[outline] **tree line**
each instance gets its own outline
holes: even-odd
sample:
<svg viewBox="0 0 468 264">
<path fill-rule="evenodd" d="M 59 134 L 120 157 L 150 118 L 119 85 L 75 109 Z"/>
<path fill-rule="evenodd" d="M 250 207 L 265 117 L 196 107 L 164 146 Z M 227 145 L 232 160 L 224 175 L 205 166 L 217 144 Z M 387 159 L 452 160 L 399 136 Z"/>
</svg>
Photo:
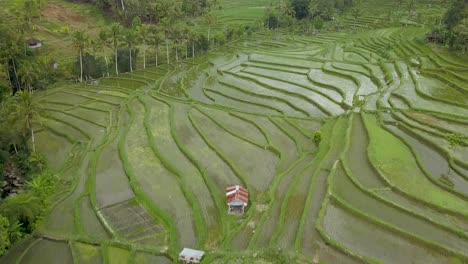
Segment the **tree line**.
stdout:
<svg viewBox="0 0 468 264">
<path fill-rule="evenodd" d="M 303 33 L 309 34 L 310 33 L 321 29 L 326 21 L 334 20 L 335 16 L 343 12 L 353 6 L 358 7 L 357 0 L 288 0 L 284 1 L 277 1 L 271 3 L 266 10 L 264 21 L 265 28 L 272 29 L 286 27 L 294 27 L 302 29 Z"/>
<path fill-rule="evenodd" d="M 443 16 L 435 26 L 432 32 L 432 38 L 434 41 L 448 45 L 451 49 L 458 49 L 462 50 L 462 53 L 465 54 L 467 50 L 468 40 L 468 0 L 452 0 L 446 12 Z"/>
</svg>

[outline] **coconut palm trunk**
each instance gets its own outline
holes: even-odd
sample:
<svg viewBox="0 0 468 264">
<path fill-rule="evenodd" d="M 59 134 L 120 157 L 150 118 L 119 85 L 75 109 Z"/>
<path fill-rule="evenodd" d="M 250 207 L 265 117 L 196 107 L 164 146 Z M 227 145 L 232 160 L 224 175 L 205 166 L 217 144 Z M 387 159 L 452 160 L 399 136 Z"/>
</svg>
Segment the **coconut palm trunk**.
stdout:
<svg viewBox="0 0 468 264">
<path fill-rule="evenodd" d="M 28 117 L 28 125 L 30 129 L 31 133 L 31 137 L 33 152 L 34 154 L 36 151 L 35 142 L 35 138 L 34 131 L 32 126 L 32 122 L 31 117 Z"/>
<path fill-rule="evenodd" d="M 157 68 L 158 66 L 158 55 L 159 45 L 156 46 L 155 55 L 155 62 Z"/>
<path fill-rule="evenodd" d="M 146 48 L 143 48 L 143 68 L 146 69 Z"/>
<path fill-rule="evenodd" d="M 170 64 L 169 53 L 169 49 L 168 42 L 166 42 L 166 50 L 167 64 Z"/>
<path fill-rule="evenodd" d="M 14 79 L 16 83 L 15 85 L 18 90 L 20 89 L 18 83 L 18 77 L 17 73 L 16 64 L 14 59 L 13 57 L 12 62 L 14 71 L 15 77 Z"/>
<path fill-rule="evenodd" d="M 110 73 L 109 75 L 109 64 L 107 55 L 104 56 L 104 57 L 106 65 L 107 78 L 108 76 L 109 78 Z"/>
<path fill-rule="evenodd" d="M 130 46 L 129 51 L 129 55 L 130 67 L 130 71 L 133 72 L 132 61 L 132 49 Z"/>
<path fill-rule="evenodd" d="M 119 74 L 118 69 L 118 59 L 117 48 L 113 49 L 115 50 L 115 67 L 116 75 L 117 75 Z"/>
<path fill-rule="evenodd" d="M 80 50 L 80 82 L 84 81 L 83 80 L 83 61 L 82 54 L 82 50 Z"/>
</svg>

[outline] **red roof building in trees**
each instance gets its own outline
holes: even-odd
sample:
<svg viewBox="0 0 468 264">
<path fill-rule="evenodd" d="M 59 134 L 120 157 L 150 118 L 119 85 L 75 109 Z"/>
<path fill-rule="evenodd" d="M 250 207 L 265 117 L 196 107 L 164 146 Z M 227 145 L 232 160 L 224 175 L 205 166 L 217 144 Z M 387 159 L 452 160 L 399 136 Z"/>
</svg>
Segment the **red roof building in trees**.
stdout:
<svg viewBox="0 0 468 264">
<path fill-rule="evenodd" d="M 226 188 L 226 201 L 229 208 L 228 211 L 229 214 L 240 214 L 244 213 L 244 210 L 248 203 L 248 191 L 244 187 L 237 185 Z"/>
</svg>

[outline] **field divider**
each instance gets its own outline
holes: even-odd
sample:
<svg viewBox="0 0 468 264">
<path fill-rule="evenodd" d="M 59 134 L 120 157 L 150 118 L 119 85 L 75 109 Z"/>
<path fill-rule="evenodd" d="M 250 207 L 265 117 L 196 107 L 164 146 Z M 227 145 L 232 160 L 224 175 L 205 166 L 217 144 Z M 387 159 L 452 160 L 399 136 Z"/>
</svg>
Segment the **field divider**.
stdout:
<svg viewBox="0 0 468 264">
<path fill-rule="evenodd" d="M 215 185 L 215 184 L 210 178 L 206 169 L 202 163 L 195 158 L 189 151 L 182 142 L 177 134 L 176 127 L 174 121 L 174 107 L 171 103 L 169 112 L 170 128 L 171 134 L 175 142 L 179 149 L 187 158 L 199 172 L 202 177 L 204 183 L 207 187 L 210 192 L 210 196 L 214 202 L 220 218 L 223 231 L 225 232 L 226 228 L 227 217 L 224 213 L 226 207 L 223 201 L 224 196 Z"/>
<path fill-rule="evenodd" d="M 192 212 L 194 216 L 194 220 L 198 236 L 197 245 L 203 245 L 205 241 L 206 237 L 206 233 L 204 220 L 200 213 L 201 211 L 199 203 L 195 196 L 187 184 L 182 177 L 182 173 L 167 160 L 164 156 L 159 148 L 155 142 L 155 138 L 152 131 L 152 127 L 149 122 L 150 115 L 150 109 L 146 100 L 142 100 L 141 95 L 138 100 L 143 106 L 145 110 L 144 118 L 143 122 L 148 140 L 149 145 L 152 150 L 153 154 L 160 160 L 165 169 L 166 169 L 175 176 L 185 198 L 189 204 L 192 208 Z M 163 103 L 170 109 L 170 105 Z"/>
<path fill-rule="evenodd" d="M 95 101 L 96 101 L 112 105 L 114 106 L 119 104 L 117 103 L 109 102 L 109 101 L 99 98 L 91 96 L 78 93 L 64 90 L 64 91 L 61 92 L 68 94 L 78 96 Z"/>
<path fill-rule="evenodd" d="M 424 204 L 424 205 L 439 211 L 453 215 L 455 215 L 461 217 L 468 217 L 458 212 L 455 212 L 444 207 L 439 206 L 432 203 L 427 202 L 416 197 L 406 191 L 403 190 L 399 188 L 395 185 L 391 183 L 383 173 L 371 162 L 370 163 L 374 169 L 377 173 L 377 175 L 379 175 L 381 180 L 385 182 L 391 189 L 391 190 L 404 196 L 405 197 L 418 203 Z M 363 118 L 364 122 L 363 122 L 367 130 L 369 129 L 368 126 L 366 118 Z M 369 160 L 370 162 L 370 157 Z"/>
<path fill-rule="evenodd" d="M 270 77 L 264 76 L 260 74 L 248 72 L 241 72 L 244 74 L 239 74 L 229 73 L 238 78 L 248 81 L 253 82 L 258 85 L 266 89 L 271 90 L 289 96 L 303 100 L 316 107 L 327 116 L 333 115 L 330 111 L 318 103 L 311 99 L 309 97 L 299 93 L 281 89 L 272 85 L 268 84 L 263 81 L 258 80 L 253 77 L 257 76 L 287 83 L 322 95 L 322 94 L 316 91 L 309 88 L 305 88 L 304 86 L 300 86 L 291 82 L 283 80 Z M 312 117 L 308 112 L 303 109 L 284 99 L 285 103 L 295 110 L 302 113 L 308 117 Z M 323 96 L 328 99 L 330 99 L 326 96 Z M 335 102 L 334 99 L 330 101 Z M 253 76 L 247 76 L 251 74 Z M 273 97 L 276 98 L 281 98 L 279 97 Z M 240 89 L 239 87 L 236 88 Z"/>
<path fill-rule="evenodd" d="M 333 176 L 335 172 L 338 161 L 337 159 L 332 167 L 327 178 L 327 192 L 321 206 L 317 220 L 315 226 L 315 228 L 318 232 L 326 244 L 351 257 L 357 261 L 361 263 L 368 264 L 381 264 L 380 262 L 374 259 L 354 253 L 338 241 L 331 238 L 328 234 L 323 227 L 324 218 L 327 212 L 327 208 L 332 196 L 331 190 L 333 187 Z"/>
<path fill-rule="evenodd" d="M 192 115 L 191 110 L 189 110 L 188 114 L 190 122 L 191 122 L 193 126 L 200 136 L 210 149 L 212 149 L 228 166 L 234 173 L 246 188 L 252 190 L 251 193 L 252 194 L 254 189 L 249 185 L 246 179 L 246 178 L 235 165 L 231 163 L 227 157 L 210 141 L 209 141 L 207 136 L 203 133 L 201 128 L 200 127 L 194 119 Z M 254 200 L 253 198 L 250 200 Z"/>
<path fill-rule="evenodd" d="M 254 105 L 258 107 L 263 108 L 269 109 L 275 112 L 277 112 L 282 115 L 286 114 L 281 110 L 276 108 L 269 105 L 267 105 L 260 103 L 246 100 L 231 96 L 219 91 L 208 88 L 205 89 L 205 90 L 211 93 L 213 93 L 223 97 L 227 98 L 231 100 L 240 102 L 242 103 Z M 214 98 L 213 100 L 216 102 L 216 101 Z M 227 109 L 232 109 L 230 108 L 229 108 Z"/>
<path fill-rule="evenodd" d="M 377 200 L 389 206 L 414 217 L 422 220 L 428 223 L 450 232 L 459 236 L 464 239 L 468 239 L 468 234 L 464 231 L 453 227 L 448 225 L 443 224 L 437 221 L 426 216 L 420 214 L 412 210 L 408 209 L 403 206 L 390 201 L 375 194 L 375 190 L 371 189 L 371 190 L 367 189 L 356 179 L 348 165 L 346 158 L 342 155 L 341 162 L 345 173 L 348 178 L 359 190 Z M 392 191 L 391 188 L 387 190 Z"/>
<path fill-rule="evenodd" d="M 255 210 L 255 203 L 252 201 L 256 201 L 256 197 L 254 188 L 250 184 L 244 174 L 225 156 L 223 152 L 218 149 L 213 143 L 209 141 L 207 136 L 202 132 L 201 128 L 197 124 L 192 116 L 191 109 L 188 112 L 188 117 L 193 127 L 194 127 L 198 134 L 209 148 L 217 154 L 233 172 L 241 183 L 249 190 L 250 190 L 249 199 L 251 202 L 251 208 L 248 210 L 246 219 L 243 224 L 238 226 L 234 232 L 233 230 L 231 237 L 225 237 L 223 243 L 224 245 L 231 239 L 233 235 L 242 229 L 248 222 L 251 217 L 252 217 Z"/>
<path fill-rule="evenodd" d="M 84 136 L 87 140 L 91 140 L 91 136 L 89 134 L 79 127 L 75 125 L 61 119 L 57 117 L 51 116 L 53 115 L 46 115 L 48 114 L 44 115 L 46 119 L 50 119 L 55 121 L 66 125 L 72 128 L 77 131 Z"/>
<path fill-rule="evenodd" d="M 220 127 L 229 134 L 241 140 L 257 147 L 264 150 L 267 150 L 275 154 L 276 155 L 277 153 L 273 151 L 271 151 L 270 146 L 266 145 L 262 145 L 254 141 L 243 136 L 239 135 L 235 133 L 229 129 L 224 125 L 201 109 L 199 107 L 195 106 L 193 107 L 198 110 L 201 113 L 209 119 L 214 123 Z"/>
<path fill-rule="evenodd" d="M 242 70 L 242 73 L 252 75 L 252 76 L 230 73 L 232 75 L 238 78 L 246 80 L 251 81 L 261 86 L 271 90 L 274 90 L 281 93 L 286 94 L 290 96 L 302 99 L 317 107 L 320 111 L 329 116 L 333 114 L 327 109 L 320 104 L 315 101 L 310 99 L 309 97 L 302 94 L 281 89 L 268 84 L 263 81 L 258 80 L 253 76 L 256 76 L 274 80 L 277 81 L 287 83 L 320 95 L 324 97 L 334 103 L 338 105 L 341 104 L 327 94 L 302 84 L 287 80 L 257 73 Z M 299 111 L 299 109 L 295 109 Z"/>
<path fill-rule="evenodd" d="M 195 105 L 201 105 L 205 107 L 220 110 L 231 112 L 241 113 L 242 114 L 258 116 L 267 117 L 277 117 L 282 118 L 286 116 L 284 115 L 266 114 L 267 113 L 253 112 L 245 111 L 241 109 L 233 108 L 228 107 L 217 104 L 210 104 L 192 100 L 193 101 L 188 101 L 159 92 L 154 92 L 156 93 L 154 94 L 148 94 L 152 97 L 155 98 L 155 94 L 158 95 L 161 98 L 163 98 L 179 103 L 192 106 Z M 316 117 L 312 117 L 288 116 L 291 118 L 303 120 L 320 120 L 322 119 Z"/>
<path fill-rule="evenodd" d="M 392 225 L 382 221 L 372 216 L 353 207 L 333 193 L 329 197 L 342 208 L 354 215 L 364 220 L 377 225 L 393 233 L 395 233 L 406 239 L 411 240 L 417 243 L 421 243 L 425 246 L 432 249 L 437 251 L 444 255 L 454 255 L 463 260 L 466 261 L 468 260 L 468 256 L 458 251 L 453 250 L 447 247 L 426 239 L 414 234 L 410 233 Z"/>
<path fill-rule="evenodd" d="M 412 155 L 415 159 L 417 162 L 418 166 L 429 181 L 436 185 L 438 187 L 455 195 L 464 200 L 468 202 L 468 195 L 467 195 L 448 186 L 442 183 L 435 178 L 424 166 L 420 158 L 418 153 L 414 150 L 413 146 L 404 138 L 398 134 L 389 129 L 385 127 L 384 128 L 385 130 L 390 133 L 397 138 L 411 151 Z M 468 215 L 459 212 L 455 212 L 465 216 L 463 217 L 468 217 Z M 419 140 L 420 136 L 416 136 Z M 404 123 L 403 125 L 403 129 L 405 127 Z M 411 133 L 414 135 L 417 135 L 415 134 Z M 427 142 L 427 140 L 424 141 Z"/>
<path fill-rule="evenodd" d="M 269 214 L 273 207 L 273 203 L 275 202 L 275 193 L 284 176 L 296 168 L 302 165 L 302 163 L 308 155 L 303 153 L 299 158 L 284 171 L 280 173 L 278 173 L 274 179 L 268 192 L 269 198 L 269 202 L 268 207 L 265 211 L 263 215 L 262 215 L 258 224 L 258 230 L 254 234 L 249 242 L 248 248 L 254 248 L 255 243 L 257 242 L 258 238 L 261 233 L 261 229 L 268 218 Z"/>
<path fill-rule="evenodd" d="M 98 126 L 102 128 L 106 128 L 106 126 L 98 123 L 94 121 L 84 118 L 78 115 L 73 114 L 66 111 L 54 109 L 42 108 L 40 108 L 51 112 L 55 112 L 70 116 L 74 117 L 81 120 L 92 124 Z"/>
<path fill-rule="evenodd" d="M 125 150 L 125 143 L 129 129 L 128 128 L 133 124 L 135 119 L 133 110 L 126 103 L 125 106 L 127 108 L 130 115 L 130 119 L 126 127 L 121 128 L 123 131 L 118 143 L 118 148 L 121 160 L 126 174 L 129 180 L 129 183 L 136 196 L 138 201 L 146 208 L 150 215 L 161 222 L 168 232 L 169 236 L 169 254 L 175 256 L 179 247 L 179 241 L 176 228 L 172 219 L 168 214 L 161 209 L 154 205 L 149 197 L 141 188 L 138 184 L 133 167 L 130 162 L 128 158 L 127 154 Z"/>
<path fill-rule="evenodd" d="M 238 86 L 234 85 L 222 80 L 218 81 L 225 86 L 246 94 L 253 96 L 262 98 L 272 100 L 283 103 L 287 105 L 293 109 L 304 114 L 304 115 L 308 116 L 307 112 L 301 108 L 294 105 L 294 104 L 283 98 L 254 92 L 242 88 Z M 283 94 L 290 95 L 288 92 L 280 92 L 283 91 L 276 88 L 273 88 L 269 89 L 269 87 L 265 89 L 273 90 L 277 91 Z M 282 115 L 283 114 L 285 113 L 283 111 L 278 109 L 277 111 L 281 111 Z"/>
</svg>

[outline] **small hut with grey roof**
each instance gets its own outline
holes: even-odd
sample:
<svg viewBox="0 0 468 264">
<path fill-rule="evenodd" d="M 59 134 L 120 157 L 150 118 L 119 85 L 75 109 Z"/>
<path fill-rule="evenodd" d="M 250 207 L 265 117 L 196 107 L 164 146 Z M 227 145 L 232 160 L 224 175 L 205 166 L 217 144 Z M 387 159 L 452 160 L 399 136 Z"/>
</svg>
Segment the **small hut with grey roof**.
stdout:
<svg viewBox="0 0 468 264">
<path fill-rule="evenodd" d="M 183 262 L 184 263 L 200 263 L 200 262 L 202 258 L 205 253 L 204 251 L 196 250 L 188 248 L 184 248 L 179 255 L 179 256 L 178 260 Z"/>
</svg>

